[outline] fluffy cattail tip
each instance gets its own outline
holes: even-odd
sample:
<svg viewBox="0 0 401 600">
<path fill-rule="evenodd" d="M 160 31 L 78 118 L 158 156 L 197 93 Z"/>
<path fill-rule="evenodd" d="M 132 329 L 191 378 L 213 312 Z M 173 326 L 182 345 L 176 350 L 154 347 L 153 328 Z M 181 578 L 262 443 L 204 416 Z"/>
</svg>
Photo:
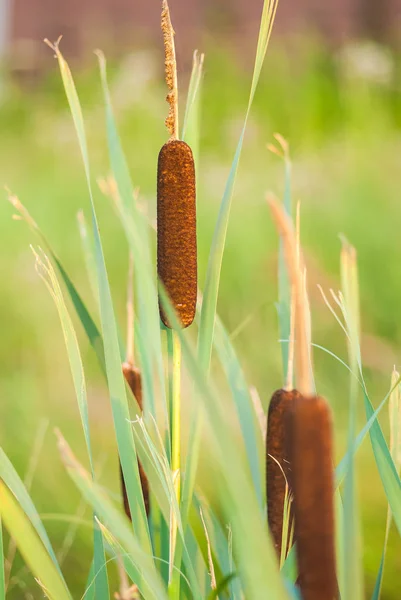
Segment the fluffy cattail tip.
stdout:
<svg viewBox="0 0 401 600">
<path fill-rule="evenodd" d="M 296 390 L 289 391 L 281 389 L 274 393 L 271 399 L 268 411 L 267 424 L 266 451 L 266 491 L 268 507 L 268 524 L 278 556 L 281 556 L 284 505 L 287 485 L 290 492 L 290 463 L 287 454 L 287 450 L 285 442 L 285 425 L 289 412 L 292 408 L 295 399 L 300 395 Z"/>
<path fill-rule="evenodd" d="M 298 582 L 304 600 L 332 600 L 337 597 L 337 584 L 335 562 L 334 491 L 332 445 L 332 420 L 330 408 L 324 399 L 318 396 L 297 398 L 288 416 L 286 435 L 291 466 L 291 478 L 293 493 L 293 505 L 295 521 L 295 535 L 297 542 Z"/>
<path fill-rule="evenodd" d="M 193 156 L 190 148 L 185 142 L 177 140 L 171 140 L 164 145 L 159 153 L 157 183 L 157 254 L 158 276 L 166 291 L 176 312 L 182 327 L 188 327 L 193 321 L 195 315 L 197 294 L 197 253 L 196 230 L 196 205 L 195 172 Z M 171 327 L 162 308 L 160 308 L 161 319 L 166 326 Z"/>
</svg>

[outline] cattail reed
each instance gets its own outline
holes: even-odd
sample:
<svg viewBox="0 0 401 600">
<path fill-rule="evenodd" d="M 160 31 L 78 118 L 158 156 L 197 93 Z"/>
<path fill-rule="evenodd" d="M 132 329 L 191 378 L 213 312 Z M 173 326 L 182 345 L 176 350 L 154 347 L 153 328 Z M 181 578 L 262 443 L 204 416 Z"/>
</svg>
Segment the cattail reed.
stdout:
<svg viewBox="0 0 401 600">
<path fill-rule="evenodd" d="M 179 140 L 178 109 L 178 90 L 174 35 L 167 0 L 163 0 L 161 25 L 164 39 L 165 59 L 165 79 L 169 91 L 166 99 L 169 105 L 169 112 L 165 122 L 171 138 L 161 149 L 158 160 L 157 185 L 157 256 L 158 276 L 168 295 L 182 327 L 189 327 L 195 316 L 197 292 L 197 252 L 196 229 L 196 194 L 194 161 L 191 149 L 184 141 Z M 160 308 L 161 319 L 166 326 L 170 325 L 162 308 Z"/>
<path fill-rule="evenodd" d="M 280 561 L 282 550 L 283 518 L 286 489 L 290 490 L 290 463 L 287 453 L 287 449 L 285 441 L 285 427 L 289 412 L 292 408 L 294 401 L 299 395 L 296 390 L 289 391 L 281 389 L 274 393 L 271 399 L 268 411 L 266 445 L 266 490 L 268 509 L 268 523 L 276 551 Z M 290 516 L 290 529 L 293 520 Z"/>
<path fill-rule="evenodd" d="M 142 388 L 141 375 L 139 369 L 129 362 L 125 362 L 122 367 L 123 373 L 126 381 L 130 389 L 136 400 L 140 410 L 142 411 L 143 407 Z M 146 513 L 148 516 L 150 511 L 149 492 L 149 483 L 140 461 L 138 459 L 138 466 Z M 120 464 L 120 469 L 122 490 L 125 513 L 131 520 L 131 515 L 122 469 Z"/>
<path fill-rule="evenodd" d="M 157 255 L 158 275 L 165 288 L 180 321 L 183 327 L 188 327 L 192 322 L 195 315 L 197 292 L 197 258 L 195 173 L 194 162 L 191 149 L 185 142 L 173 139 L 165 144 L 160 151 L 158 163 L 157 188 Z M 162 308 L 160 314 L 164 325 L 170 326 Z"/>
<path fill-rule="evenodd" d="M 297 544 L 298 581 L 303 600 L 333 600 L 338 594 L 335 565 L 334 496 L 332 448 L 332 425 L 330 408 L 323 398 L 316 396 L 304 396 L 298 395 L 294 400 L 286 422 L 286 435 L 287 451 L 291 466 L 291 481 L 293 493 L 293 506 L 295 522 L 295 536 Z"/>
</svg>

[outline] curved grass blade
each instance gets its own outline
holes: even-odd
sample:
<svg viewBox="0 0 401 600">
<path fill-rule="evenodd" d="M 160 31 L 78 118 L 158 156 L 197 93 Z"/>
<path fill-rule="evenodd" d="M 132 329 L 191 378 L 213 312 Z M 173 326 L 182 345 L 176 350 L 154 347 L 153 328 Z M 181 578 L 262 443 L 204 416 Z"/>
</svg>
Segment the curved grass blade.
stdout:
<svg viewBox="0 0 401 600">
<path fill-rule="evenodd" d="M 199 331 L 198 348 L 199 361 L 205 372 L 209 371 L 212 349 L 217 302 L 220 279 L 221 269 L 230 214 L 234 187 L 249 115 L 266 53 L 277 8 L 277 0 L 264 0 L 262 15 L 249 101 L 245 116 L 244 122 L 224 192 L 214 233 L 208 263 Z"/>
<path fill-rule="evenodd" d="M 146 551 L 150 551 L 151 545 L 148 525 L 136 457 L 135 443 L 131 427 L 129 423 L 129 412 L 125 384 L 121 368 L 120 348 L 118 332 L 98 224 L 92 190 L 88 152 L 83 117 L 79 100 L 71 72 L 56 43 L 52 48 L 57 56 L 64 87 L 75 128 L 83 161 L 91 207 L 99 292 L 100 310 L 104 344 L 106 371 L 118 448 L 133 522 L 136 526 L 138 537 Z"/>
<path fill-rule="evenodd" d="M 145 418 L 149 412 L 156 419 L 154 399 L 156 385 L 162 400 L 162 405 L 165 413 L 166 427 L 168 422 L 165 391 L 157 289 L 151 256 L 149 238 L 149 228 L 146 218 L 139 210 L 135 201 L 133 186 L 115 122 L 107 79 L 105 56 L 101 52 L 97 52 L 99 62 L 105 105 L 109 158 L 117 189 L 118 203 L 117 207 L 121 216 L 121 220 L 135 265 L 135 293 L 139 304 L 137 309 L 139 334 L 137 342 L 140 357 L 144 396 L 144 404 Z"/>
<path fill-rule="evenodd" d="M 88 408 L 85 375 L 77 338 L 72 322 L 63 298 L 62 292 L 52 265 L 46 255 L 40 256 L 35 253 L 36 259 L 36 267 L 56 305 L 62 328 L 79 410 L 93 479 L 95 478 L 94 464 L 91 447 L 89 425 Z M 94 564 L 95 570 L 98 574 L 95 584 L 95 595 L 100 600 L 108 600 L 110 595 L 102 534 L 95 524 L 94 529 Z"/>
<path fill-rule="evenodd" d="M 68 274 L 44 234 L 39 227 L 26 208 L 15 195 L 9 193 L 8 198 L 10 202 L 30 228 L 37 236 L 51 258 L 60 273 L 80 321 L 85 331 L 90 343 L 96 354 L 101 369 L 105 374 L 105 366 L 103 342 L 99 331 L 87 308 Z"/>
<path fill-rule="evenodd" d="M 1 517 L 0 515 L 0 600 L 5 600 L 5 580 L 4 559 L 4 555 L 3 534 L 3 529 Z"/>
<path fill-rule="evenodd" d="M 135 582 L 141 590 L 143 597 L 156 600 L 167 600 L 167 595 L 159 574 L 156 570 L 152 554 L 145 549 L 138 537 L 134 536 L 128 520 L 116 509 L 102 490 L 91 478 L 72 453 L 66 441 L 58 433 L 58 444 L 62 459 L 69 475 L 79 490 L 107 528 L 116 538 L 122 546 L 124 553 L 128 553 L 132 561 L 134 571 L 132 575 Z"/>
<path fill-rule="evenodd" d="M 30 569 L 37 579 L 39 584 L 45 592 L 47 597 L 53 600 L 73 600 L 64 580 L 53 559 L 49 554 L 40 537 L 18 502 L 17 498 L 13 495 L 4 482 L 0 479 L 0 514 L 4 523 L 10 534 L 15 540 L 20 552 Z"/>
<path fill-rule="evenodd" d="M 0 478 L 6 485 L 18 500 L 20 505 L 32 524 L 57 569 L 61 572 L 57 559 L 39 515 L 22 481 L 2 448 L 0 448 Z"/>
<path fill-rule="evenodd" d="M 182 353 L 186 366 L 196 387 L 197 393 L 196 400 L 201 406 L 205 427 L 210 435 L 208 444 L 213 451 L 214 467 L 217 471 L 216 479 L 220 502 L 226 518 L 232 528 L 235 560 L 245 596 L 246 598 L 263 599 L 266 595 L 266 589 L 277 600 L 287 599 L 288 596 L 278 570 L 276 556 L 267 529 L 265 514 L 260 508 L 249 471 L 244 466 L 244 460 L 239 449 L 234 433 L 226 428 L 226 415 L 215 391 L 207 381 L 205 373 L 182 330 L 180 330 L 178 321 L 165 292 L 161 286 L 160 296 L 165 314 L 181 339 Z"/>
</svg>

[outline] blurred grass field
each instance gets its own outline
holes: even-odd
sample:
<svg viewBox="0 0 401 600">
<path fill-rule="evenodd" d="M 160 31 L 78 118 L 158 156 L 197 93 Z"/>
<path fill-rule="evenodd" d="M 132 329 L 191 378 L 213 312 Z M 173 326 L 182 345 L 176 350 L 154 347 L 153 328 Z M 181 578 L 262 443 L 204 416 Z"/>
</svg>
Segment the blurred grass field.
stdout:
<svg viewBox="0 0 401 600">
<path fill-rule="evenodd" d="M 328 53 L 314 45 L 297 45 L 285 50 L 279 43 L 270 48 L 247 132 L 237 183 L 222 276 L 219 313 L 233 336 L 250 384 L 256 386 L 265 408 L 273 390 L 281 385 L 280 356 L 276 311 L 277 240 L 265 201 L 266 190 L 283 193 L 283 166 L 281 160 L 266 149 L 277 130 L 289 141 L 293 162 L 293 198 L 301 201 L 301 229 L 308 267 L 314 342 L 346 359 L 345 339 L 324 304 L 316 287 L 319 282 L 325 289 L 339 287 L 339 232 L 345 235 L 358 249 L 363 319 L 363 351 L 367 383 L 376 406 L 389 389 L 392 368 L 401 364 L 401 323 L 399 319 L 401 244 L 400 238 L 401 58 L 368 44 Z M 60 552 L 64 547 L 66 572 L 75 574 L 77 594 L 88 569 L 77 549 L 90 541 L 85 526 L 78 526 L 70 552 L 68 547 L 71 524 L 55 513 L 77 513 L 80 519 L 91 519 L 60 465 L 52 431 L 57 425 L 78 450 L 84 447 L 57 313 L 35 270 L 29 243 L 36 241 L 25 225 L 14 221 L 5 191 L 0 206 L 1 269 L 0 310 L 2 341 L 0 348 L 0 427 L 2 445 L 21 474 L 28 470 L 39 430 L 48 426 L 33 480 L 32 495 Z M 36 89 L 21 90 L 11 83 L 4 89 L 0 113 L 0 181 L 17 194 L 43 229 L 90 307 L 95 310 L 83 264 L 75 213 L 81 208 L 89 214 L 84 176 L 72 126 L 57 74 L 53 75 Z M 211 48 L 206 57 L 202 97 L 202 117 L 198 175 L 199 259 L 201 288 L 215 220 L 245 109 L 250 77 L 248 68 L 232 59 L 228 50 Z M 160 56 L 138 52 L 112 68 L 111 86 L 121 134 L 135 184 L 151 217 L 155 216 L 156 156 L 166 137 L 163 121 L 166 113 Z M 358 455 L 359 488 L 363 521 L 364 557 L 368 594 L 373 588 L 381 556 L 386 516 L 386 501 L 367 441 Z M 81 336 L 89 381 L 94 448 L 105 483 L 118 491 L 116 459 L 106 388 L 85 339 Z M 109 201 L 98 191 L 96 201 L 116 308 L 124 326 L 127 248 Z M 108 174 L 100 83 L 95 67 L 76 76 L 85 114 L 94 175 L 103 177 Z M 338 458 L 345 454 L 345 421 L 348 399 L 348 373 L 335 359 L 315 349 L 317 389 L 330 400 L 335 410 Z M 398 599 L 398 572 L 401 566 L 400 540 L 393 531 L 389 544 L 382 599 Z M 21 586 L 30 578 L 22 571 L 10 597 L 20 598 Z M 386 411 L 380 420 L 387 432 Z M 359 429 L 364 422 L 362 402 Z"/>
</svg>

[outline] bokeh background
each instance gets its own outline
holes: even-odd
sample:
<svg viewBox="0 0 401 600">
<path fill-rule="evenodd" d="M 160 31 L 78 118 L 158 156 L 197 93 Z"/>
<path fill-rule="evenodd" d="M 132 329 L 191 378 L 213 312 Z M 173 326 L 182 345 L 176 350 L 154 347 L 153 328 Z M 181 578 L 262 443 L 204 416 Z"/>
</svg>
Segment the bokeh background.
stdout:
<svg viewBox="0 0 401 600">
<path fill-rule="evenodd" d="M 256 387 L 265 408 L 274 389 L 282 385 L 276 311 L 277 240 L 265 201 L 266 191 L 283 192 L 283 163 L 266 148 L 279 131 L 290 143 L 293 164 L 292 185 L 294 200 L 301 200 L 302 239 L 308 267 L 314 341 L 346 360 L 346 344 L 340 330 L 321 299 L 316 286 L 339 288 L 339 232 L 345 235 L 358 249 L 363 323 L 362 344 L 367 383 L 375 406 L 388 392 L 393 365 L 401 367 L 401 232 L 401 0 L 347 0 L 324 2 L 316 0 L 281 0 L 270 46 L 247 132 L 235 194 L 222 275 L 219 314 L 232 334 L 250 384 Z M 45 232 L 90 307 L 95 310 L 83 262 L 75 214 L 81 208 L 88 213 L 88 198 L 77 145 L 53 54 L 42 40 L 63 34 L 62 49 L 73 68 L 86 119 L 93 175 L 100 178 L 108 174 L 102 99 L 94 48 L 102 48 L 108 56 L 112 98 L 134 181 L 151 216 L 155 214 L 157 152 L 166 139 L 162 41 L 159 26 L 160 3 L 156 0 L 57 0 L 0 0 L 0 181 L 18 195 Z M 30 487 L 78 599 L 82 591 L 90 559 L 89 514 L 65 474 L 55 448 L 54 427 L 59 427 L 80 456 L 84 456 L 81 429 L 58 317 L 48 293 L 36 273 L 29 244 L 36 241 L 25 225 L 14 221 L 6 192 L 0 194 L 0 334 L 0 443 Z M 262 0 L 169 0 L 177 42 L 181 104 L 183 108 L 194 48 L 206 53 L 201 105 L 198 193 L 200 282 L 203 287 L 206 263 L 217 212 L 242 123 L 249 91 Z M 386 516 L 385 498 L 367 439 L 357 458 L 367 599 L 371 596 L 381 556 Z M 104 484 L 118 494 L 118 474 L 107 391 L 78 323 L 87 372 L 95 452 Z M 110 203 L 99 191 L 96 200 L 115 303 L 124 330 L 127 248 Z M 348 394 L 348 371 L 329 355 L 315 350 L 317 390 L 329 398 L 335 410 L 338 459 L 345 453 Z M 395 600 L 400 597 L 401 544 L 397 533 L 391 532 L 382 599 Z M 36 598 L 41 596 L 17 555 L 9 598 Z M 384 430 L 388 431 L 386 410 L 380 419 Z M 364 423 L 362 400 L 359 427 Z"/>
</svg>

